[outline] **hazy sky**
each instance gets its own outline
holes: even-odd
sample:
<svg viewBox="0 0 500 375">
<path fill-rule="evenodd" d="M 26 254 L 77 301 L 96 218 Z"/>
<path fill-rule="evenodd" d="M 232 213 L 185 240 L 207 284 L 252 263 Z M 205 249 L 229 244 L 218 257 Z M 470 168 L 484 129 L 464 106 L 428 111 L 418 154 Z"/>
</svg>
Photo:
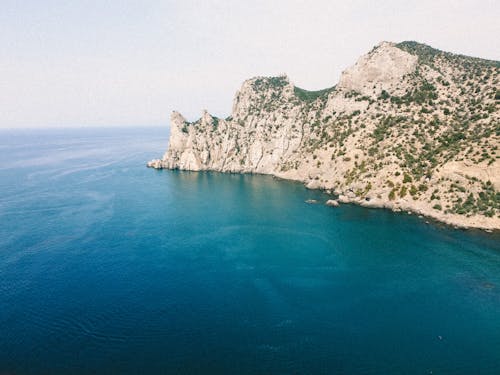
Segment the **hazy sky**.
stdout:
<svg viewBox="0 0 500 375">
<path fill-rule="evenodd" d="M 210 0 L 200 1 L 105 1 L 0 0 L 0 127 L 106 126 L 111 125 L 167 125 L 171 110 L 178 110 L 191 120 L 198 118 L 202 109 L 224 117 L 230 113 L 233 96 L 243 80 L 258 75 L 274 75 L 286 72 L 294 83 L 306 89 L 318 89 L 335 85 L 342 70 L 380 41 L 417 40 L 447 51 L 500 60 L 500 1 L 423 0 L 417 1 L 310 1 L 235 1 Z"/>
</svg>

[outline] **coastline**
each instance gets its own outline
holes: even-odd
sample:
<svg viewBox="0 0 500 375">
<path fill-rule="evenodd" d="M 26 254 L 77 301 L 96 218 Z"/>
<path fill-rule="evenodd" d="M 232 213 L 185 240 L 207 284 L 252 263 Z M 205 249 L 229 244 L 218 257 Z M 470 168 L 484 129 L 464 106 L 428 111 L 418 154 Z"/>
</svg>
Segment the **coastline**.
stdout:
<svg viewBox="0 0 500 375">
<path fill-rule="evenodd" d="M 487 233 L 500 233 L 500 229 L 498 227 L 490 225 L 485 225 L 479 222 L 466 223 L 460 215 L 437 213 L 430 210 L 426 210 L 425 208 L 416 208 L 410 205 L 405 206 L 398 204 L 393 204 L 393 202 L 368 202 L 353 200 L 344 200 L 341 204 L 354 204 L 365 208 L 382 209 L 387 209 L 397 213 L 404 213 L 416 215 L 422 218 L 429 219 L 425 221 L 430 224 L 429 220 L 452 227 L 455 229 L 470 230 L 474 229 L 483 231 Z"/>
<path fill-rule="evenodd" d="M 354 204 L 365 208 L 380 209 L 387 209 L 396 213 L 403 212 L 419 216 L 456 229 L 469 230 L 480 230 L 487 233 L 500 233 L 500 228 L 487 220 L 481 220 L 481 217 L 476 216 L 472 217 L 465 217 L 461 215 L 453 214 L 446 214 L 443 212 L 438 212 L 421 201 L 415 200 L 413 202 L 401 199 L 393 201 L 385 199 L 373 198 L 369 200 L 359 198 L 348 192 L 340 191 L 335 191 L 334 188 L 330 188 L 311 184 L 306 180 L 279 175 L 272 173 L 266 173 L 247 171 L 223 171 L 211 169 L 194 170 L 190 169 L 174 168 L 165 167 L 162 159 L 154 159 L 146 163 L 147 168 L 188 171 L 195 172 L 208 172 L 267 175 L 281 180 L 298 182 L 304 185 L 307 189 L 323 191 L 340 204 Z M 321 203 L 326 205 L 326 201 Z M 426 219 L 426 223 L 431 223 Z"/>
<path fill-rule="evenodd" d="M 177 110 L 171 113 L 169 146 L 162 158 L 147 163 L 149 167 L 198 171 L 212 171 L 236 173 L 259 173 L 300 182 L 310 189 L 320 189 L 336 196 L 340 203 L 351 203 L 367 207 L 412 212 L 457 228 L 475 228 L 487 231 L 500 230 L 500 164 L 498 131 L 495 126 L 499 119 L 497 91 L 491 91 L 496 84 L 498 63 L 486 60 L 473 59 L 436 50 L 431 47 L 414 42 L 391 43 L 382 42 L 343 72 L 337 85 L 315 92 L 304 90 L 294 85 L 286 75 L 274 77 L 255 77 L 245 81 L 235 95 L 231 115 L 220 119 L 204 110 L 198 120 L 189 123 Z M 469 72 L 472 61 L 476 68 L 473 75 Z M 465 82 L 462 78 L 465 73 L 468 78 Z"/>
</svg>

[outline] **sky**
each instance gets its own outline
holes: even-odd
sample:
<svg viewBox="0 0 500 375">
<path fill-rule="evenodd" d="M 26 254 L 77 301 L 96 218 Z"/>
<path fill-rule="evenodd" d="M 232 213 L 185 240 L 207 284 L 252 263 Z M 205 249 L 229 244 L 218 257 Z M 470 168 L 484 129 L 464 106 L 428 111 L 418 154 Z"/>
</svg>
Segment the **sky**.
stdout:
<svg viewBox="0 0 500 375">
<path fill-rule="evenodd" d="M 271 76 L 286 73 L 297 86 L 310 90 L 331 87 L 337 83 L 342 71 L 381 41 L 416 40 L 447 51 L 496 60 L 500 60 L 500 0 L 478 0 L 362 1 L 326 1 L 270 0 L 236 1 L 211 0 L 197 1 L 102 0 L 96 1 L 0 0 L 0 128 L 120 126 L 168 126 L 171 110 L 178 110 L 189 120 L 196 120 L 204 109 L 217 116 L 227 117 L 230 113 L 234 95 L 244 80 L 256 76 Z"/>
</svg>

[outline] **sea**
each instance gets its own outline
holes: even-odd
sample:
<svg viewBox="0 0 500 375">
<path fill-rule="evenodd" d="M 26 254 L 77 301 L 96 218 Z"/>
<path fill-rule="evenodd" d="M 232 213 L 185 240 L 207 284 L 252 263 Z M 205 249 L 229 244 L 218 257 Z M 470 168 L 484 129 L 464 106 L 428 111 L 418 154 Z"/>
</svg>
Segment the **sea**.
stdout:
<svg viewBox="0 0 500 375">
<path fill-rule="evenodd" d="M 458 230 L 412 215 L 349 205 L 330 207 L 323 204 L 329 197 L 321 191 L 305 189 L 301 183 L 279 180 L 269 176 L 146 169 L 146 161 L 162 156 L 168 143 L 168 126 L 163 127 L 0 130 L 0 374 L 424 374 L 500 374 L 500 235 L 476 230 Z"/>
</svg>

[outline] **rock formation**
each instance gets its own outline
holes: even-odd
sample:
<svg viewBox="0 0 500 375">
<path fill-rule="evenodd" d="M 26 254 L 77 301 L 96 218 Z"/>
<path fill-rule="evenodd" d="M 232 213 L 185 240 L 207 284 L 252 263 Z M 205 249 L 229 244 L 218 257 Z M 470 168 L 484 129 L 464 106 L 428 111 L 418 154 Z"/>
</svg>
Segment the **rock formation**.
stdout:
<svg viewBox="0 0 500 375">
<path fill-rule="evenodd" d="M 356 64 L 343 72 L 339 83 L 335 87 L 318 91 L 307 91 L 294 86 L 287 77 L 258 77 L 245 81 L 234 100 L 231 116 L 221 119 L 204 112 L 199 120 L 190 123 L 178 112 L 172 112 L 169 147 L 163 158 L 148 162 L 149 167 L 188 170 L 270 174 L 282 178 L 303 181 L 307 187 L 330 190 L 339 196 L 339 202 L 416 212 L 458 226 L 500 230 L 500 170 L 499 157 L 500 113 L 499 62 L 446 53 L 415 42 L 390 43 L 384 41 L 359 59 Z"/>
</svg>

